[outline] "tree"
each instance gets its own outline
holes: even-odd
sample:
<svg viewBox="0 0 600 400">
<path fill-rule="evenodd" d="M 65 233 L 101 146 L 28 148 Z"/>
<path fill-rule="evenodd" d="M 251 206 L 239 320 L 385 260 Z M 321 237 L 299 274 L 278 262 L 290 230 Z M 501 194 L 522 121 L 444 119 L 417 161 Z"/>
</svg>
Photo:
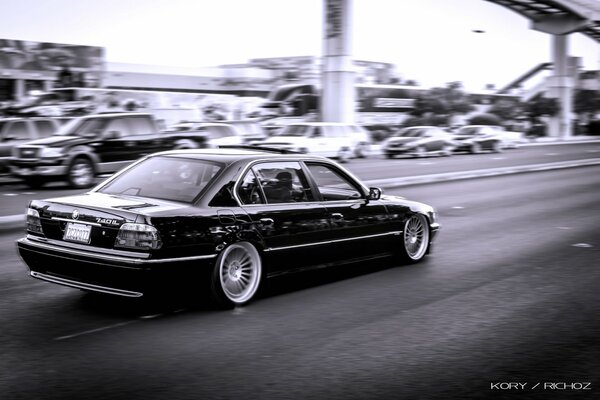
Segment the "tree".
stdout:
<svg viewBox="0 0 600 400">
<path fill-rule="evenodd" d="M 560 110 L 560 106 L 557 99 L 553 98 L 549 98 L 538 96 L 528 102 L 524 103 L 524 110 L 529 116 L 532 121 L 537 121 L 540 117 L 545 116 L 553 116 L 557 115 Z"/>
<path fill-rule="evenodd" d="M 474 107 L 467 94 L 462 90 L 462 83 L 458 82 L 451 82 L 442 88 L 433 88 L 424 93 L 416 99 L 414 109 L 412 115 L 419 117 L 429 117 L 433 115 L 444 118 L 447 122 L 454 114 L 463 114 L 472 111 Z"/>
<path fill-rule="evenodd" d="M 575 113 L 584 115 L 586 119 L 590 119 L 596 113 L 600 112 L 600 91 L 587 89 L 580 89 L 576 91 L 574 101 L 574 109 Z"/>
<path fill-rule="evenodd" d="M 517 99 L 499 99 L 486 111 L 490 114 L 493 114 L 497 116 L 503 121 L 507 121 L 514 120 L 522 116 L 523 112 L 523 104 Z"/>
<path fill-rule="evenodd" d="M 502 125 L 502 121 L 499 116 L 489 113 L 483 113 L 474 116 L 468 120 L 468 125 Z"/>
</svg>

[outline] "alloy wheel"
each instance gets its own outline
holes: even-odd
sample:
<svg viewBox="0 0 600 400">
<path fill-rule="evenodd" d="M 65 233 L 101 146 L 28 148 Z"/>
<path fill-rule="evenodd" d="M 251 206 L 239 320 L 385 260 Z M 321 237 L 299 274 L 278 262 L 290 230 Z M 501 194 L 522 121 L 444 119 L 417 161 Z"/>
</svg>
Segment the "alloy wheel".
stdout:
<svg viewBox="0 0 600 400">
<path fill-rule="evenodd" d="M 235 304 L 241 304 L 250 300 L 257 291 L 260 281 L 262 270 L 260 257 L 256 249 L 250 243 L 244 242 L 239 242 L 231 245 L 225 249 L 221 255 L 218 266 L 219 270 L 219 279 L 220 287 L 225 297 L 231 302 Z"/>
<path fill-rule="evenodd" d="M 429 231 L 425 217 L 419 214 L 415 214 L 410 216 L 406 222 L 403 236 L 404 248 L 408 258 L 414 261 L 420 260 L 426 254 L 429 243 Z"/>
</svg>

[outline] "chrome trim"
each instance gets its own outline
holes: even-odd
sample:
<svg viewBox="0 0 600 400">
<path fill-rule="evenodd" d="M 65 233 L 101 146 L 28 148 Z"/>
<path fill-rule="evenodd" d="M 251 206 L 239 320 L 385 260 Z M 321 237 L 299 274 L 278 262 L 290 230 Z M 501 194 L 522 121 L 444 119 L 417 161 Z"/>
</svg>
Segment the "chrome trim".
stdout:
<svg viewBox="0 0 600 400">
<path fill-rule="evenodd" d="M 393 231 L 385 233 L 369 235 L 357 237 L 349 238 L 337 239 L 328 241 L 318 242 L 311 243 L 298 245 L 277 247 L 278 248 L 265 248 L 264 252 L 283 250 L 313 246 L 323 245 L 342 242 L 372 238 L 385 236 L 392 235 L 401 235 L 403 231 Z"/>
<path fill-rule="evenodd" d="M 30 271 L 30 275 L 35 278 L 53 283 L 59 284 L 80 289 L 88 290 L 98 292 L 127 297 L 142 297 L 143 293 L 139 292 L 120 289 L 85 283 L 68 279 L 52 276 L 34 271 Z"/>
<path fill-rule="evenodd" d="M 66 222 L 80 223 L 84 224 L 88 224 L 94 226 L 102 227 L 102 225 L 98 223 L 86 221 L 70 219 L 57 217 L 51 217 L 51 220 L 56 220 Z"/>
<path fill-rule="evenodd" d="M 218 255 L 216 254 L 183 257 L 160 259 L 147 259 L 124 257 L 101 254 L 90 251 L 76 250 L 54 245 L 49 245 L 33 241 L 27 238 L 19 240 L 19 242 L 35 247 L 62 252 L 75 255 L 118 262 L 140 265 L 187 261 L 210 259 L 214 258 Z"/>
</svg>

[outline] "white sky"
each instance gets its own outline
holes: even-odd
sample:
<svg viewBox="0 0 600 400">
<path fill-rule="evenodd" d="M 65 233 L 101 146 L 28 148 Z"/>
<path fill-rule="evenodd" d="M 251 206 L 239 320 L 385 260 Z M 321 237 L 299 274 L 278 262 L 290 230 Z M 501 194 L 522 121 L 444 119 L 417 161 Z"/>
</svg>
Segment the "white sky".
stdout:
<svg viewBox="0 0 600 400">
<path fill-rule="evenodd" d="M 100 46 L 105 47 L 107 61 L 187 67 L 207 67 L 230 63 L 244 63 L 251 58 L 315 55 L 321 55 L 323 13 L 321 0 L 0 0 L 0 38 Z M 529 20 L 509 10 L 484 0 L 354 0 L 353 59 L 395 63 L 402 78 L 414 79 L 427 86 L 440 85 L 450 81 L 462 81 L 469 90 L 480 90 L 487 82 L 503 86 L 537 64 L 550 60 L 551 36 L 529 29 Z M 583 69 L 600 69 L 600 45 L 579 33 L 570 36 L 570 55 L 583 58 Z M 473 33 L 474 29 L 484 30 L 486 33 Z"/>
</svg>

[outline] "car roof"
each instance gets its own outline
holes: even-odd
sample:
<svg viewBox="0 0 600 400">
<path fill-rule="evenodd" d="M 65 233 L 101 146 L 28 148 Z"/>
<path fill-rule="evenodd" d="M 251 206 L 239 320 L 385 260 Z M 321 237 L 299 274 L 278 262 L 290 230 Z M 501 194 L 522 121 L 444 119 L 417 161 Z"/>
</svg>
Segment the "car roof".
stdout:
<svg viewBox="0 0 600 400">
<path fill-rule="evenodd" d="M 300 125 L 321 126 L 352 126 L 357 124 L 352 123 L 332 122 L 295 122 L 287 125 L 288 126 Z"/>
<path fill-rule="evenodd" d="M 129 112 L 109 112 L 105 113 L 102 113 L 92 114 L 79 117 L 83 119 L 98 118 L 110 118 L 114 117 L 131 116 L 149 116 L 153 115 L 149 113 Z"/>
<path fill-rule="evenodd" d="M 303 160 L 328 161 L 325 157 L 310 155 L 299 153 L 282 153 L 265 150 L 256 149 L 228 148 L 221 148 L 217 149 L 186 149 L 166 151 L 152 154 L 151 156 L 163 156 L 189 158 L 194 158 L 219 162 L 227 163 L 227 164 L 243 160 L 247 161 L 271 159 L 274 161 L 284 161 L 286 160 L 293 161 L 301 159 Z"/>
</svg>

